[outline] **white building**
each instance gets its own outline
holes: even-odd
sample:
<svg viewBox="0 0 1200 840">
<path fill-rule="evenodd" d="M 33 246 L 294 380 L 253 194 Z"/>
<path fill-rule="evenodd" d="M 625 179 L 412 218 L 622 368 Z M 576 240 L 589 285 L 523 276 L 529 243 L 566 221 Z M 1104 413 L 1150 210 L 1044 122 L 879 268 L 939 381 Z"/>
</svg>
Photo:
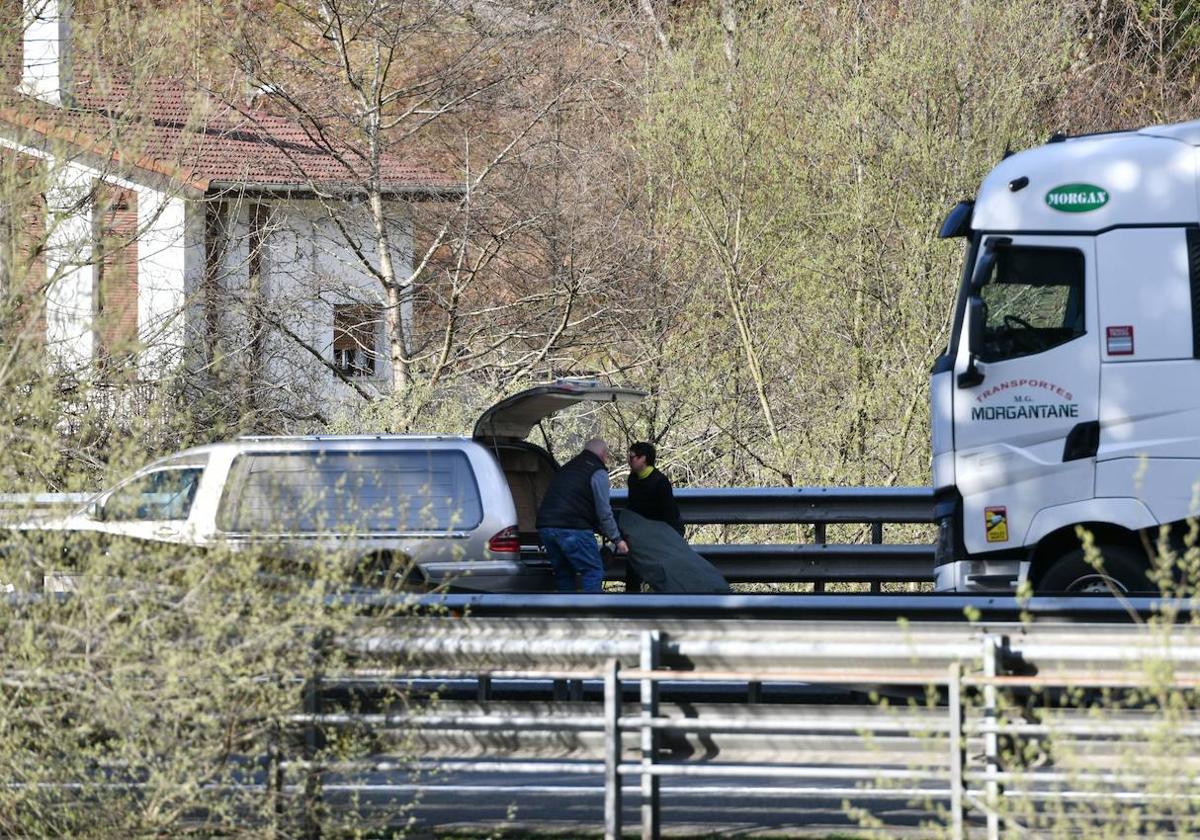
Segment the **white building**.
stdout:
<svg viewBox="0 0 1200 840">
<path fill-rule="evenodd" d="M 375 234 L 362 202 L 362 174 L 351 170 L 353 159 L 315 141 L 303 127 L 250 104 L 225 103 L 178 83 L 163 81 L 137 88 L 72 72 L 69 1 L 27 0 L 21 82 L 0 110 L 0 143 L 11 160 L 32 161 L 41 183 L 44 250 L 33 285 L 45 293 L 44 319 L 38 326 L 51 359 L 82 378 L 104 376 L 119 368 L 126 379 L 157 380 L 186 366 L 200 377 L 235 367 L 271 384 L 277 398 L 296 403 L 315 400 L 326 403 L 353 396 L 354 387 L 378 393 L 391 379 L 383 322 L 385 291 L 362 263 L 376 261 Z M 392 156 L 380 163 L 380 185 L 387 202 L 396 275 L 407 278 L 413 263 L 411 210 L 414 199 L 442 197 L 456 191 L 442 175 Z"/>
</svg>

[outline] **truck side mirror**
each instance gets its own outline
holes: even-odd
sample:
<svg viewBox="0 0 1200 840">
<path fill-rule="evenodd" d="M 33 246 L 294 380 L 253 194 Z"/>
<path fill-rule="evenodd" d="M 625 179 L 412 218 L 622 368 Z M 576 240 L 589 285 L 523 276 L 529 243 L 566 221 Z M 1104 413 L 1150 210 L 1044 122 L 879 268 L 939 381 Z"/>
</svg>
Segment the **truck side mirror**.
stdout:
<svg viewBox="0 0 1200 840">
<path fill-rule="evenodd" d="M 984 375 L 976 365 L 976 357 L 983 347 L 983 328 L 986 317 L 985 304 L 979 295 L 973 293 L 968 300 L 968 349 L 969 353 L 967 369 L 958 375 L 957 384 L 959 388 L 969 388 L 976 387 L 984 381 Z"/>
<path fill-rule="evenodd" d="M 969 323 L 968 347 L 972 356 L 981 353 L 983 346 L 983 331 L 986 314 L 984 302 L 978 294 L 972 294 L 968 300 Z"/>
</svg>

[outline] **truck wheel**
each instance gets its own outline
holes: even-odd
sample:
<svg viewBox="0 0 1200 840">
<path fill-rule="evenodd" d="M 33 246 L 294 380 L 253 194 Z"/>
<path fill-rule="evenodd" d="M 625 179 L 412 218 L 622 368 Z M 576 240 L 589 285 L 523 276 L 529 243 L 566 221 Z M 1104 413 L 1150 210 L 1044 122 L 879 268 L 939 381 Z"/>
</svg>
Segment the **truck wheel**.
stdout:
<svg viewBox="0 0 1200 840">
<path fill-rule="evenodd" d="M 1148 577 L 1149 568 L 1143 553 L 1125 545 L 1098 546 L 1102 560 L 1102 573 L 1087 562 L 1082 548 L 1076 549 L 1057 560 L 1045 573 L 1034 588 L 1039 593 L 1108 594 L 1114 591 L 1120 593 L 1157 592 L 1157 588 Z"/>
</svg>

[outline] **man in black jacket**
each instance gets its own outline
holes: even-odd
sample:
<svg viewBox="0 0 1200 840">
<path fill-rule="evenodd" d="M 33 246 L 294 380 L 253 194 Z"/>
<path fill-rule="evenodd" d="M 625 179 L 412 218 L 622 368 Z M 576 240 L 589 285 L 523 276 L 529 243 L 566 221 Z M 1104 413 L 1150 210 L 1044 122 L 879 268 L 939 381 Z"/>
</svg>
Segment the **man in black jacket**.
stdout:
<svg viewBox="0 0 1200 840">
<path fill-rule="evenodd" d="M 629 550 L 615 522 L 609 495 L 609 478 L 606 466 L 610 456 L 608 444 L 599 438 L 588 441 L 581 453 L 560 467 L 548 487 L 538 511 L 536 525 L 541 540 L 553 565 L 558 591 L 577 591 L 576 576 L 580 578 L 583 592 L 602 592 L 604 573 L 603 562 L 594 535 L 597 531 L 614 543 L 617 553 L 624 554 Z"/>
<path fill-rule="evenodd" d="M 628 462 L 630 470 L 628 480 L 628 509 L 648 519 L 666 523 L 684 537 L 684 528 L 679 510 L 673 496 L 673 487 L 665 474 L 655 468 L 657 450 L 650 442 L 635 442 L 628 449 Z"/>
</svg>

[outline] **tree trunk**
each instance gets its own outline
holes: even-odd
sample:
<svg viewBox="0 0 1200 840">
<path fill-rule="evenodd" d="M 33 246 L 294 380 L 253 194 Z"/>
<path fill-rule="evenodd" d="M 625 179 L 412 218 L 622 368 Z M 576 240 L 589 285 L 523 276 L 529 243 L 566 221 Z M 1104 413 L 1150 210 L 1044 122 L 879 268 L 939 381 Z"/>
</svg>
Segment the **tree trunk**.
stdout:
<svg viewBox="0 0 1200 840">
<path fill-rule="evenodd" d="M 410 355 L 410 338 L 404 316 L 404 309 L 411 304 L 412 292 L 412 281 L 409 276 L 402 280 L 397 277 L 392 256 L 392 248 L 382 196 L 378 190 L 372 190 L 369 200 L 375 232 L 379 263 L 379 270 L 387 297 L 385 320 L 388 333 L 388 343 L 392 373 L 392 384 L 394 392 L 401 394 L 410 389 L 412 382 Z"/>
</svg>

